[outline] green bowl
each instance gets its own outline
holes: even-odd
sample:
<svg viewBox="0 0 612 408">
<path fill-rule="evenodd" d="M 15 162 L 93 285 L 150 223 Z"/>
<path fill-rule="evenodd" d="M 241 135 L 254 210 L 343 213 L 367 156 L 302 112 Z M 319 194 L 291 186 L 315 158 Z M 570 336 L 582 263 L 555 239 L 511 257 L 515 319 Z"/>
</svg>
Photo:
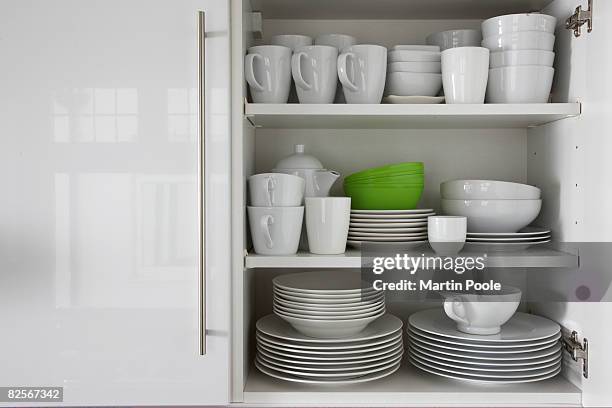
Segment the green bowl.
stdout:
<svg viewBox="0 0 612 408">
<path fill-rule="evenodd" d="M 421 172 L 393 172 L 395 173 L 390 173 L 372 176 L 360 177 L 353 177 L 349 176 L 344 179 L 350 182 L 366 181 L 370 180 L 375 181 L 381 181 L 388 178 L 397 177 L 423 177 L 425 173 Z"/>
<path fill-rule="evenodd" d="M 422 194 L 424 185 L 399 185 L 369 186 L 354 185 L 349 183 L 344 185 L 345 194 L 351 198 L 351 208 L 355 209 L 372 210 L 400 210 L 415 209 L 417 206 Z"/>
<path fill-rule="evenodd" d="M 423 184 L 424 180 L 424 175 L 416 175 L 400 176 L 379 178 L 375 178 L 355 180 L 345 180 L 344 183 L 347 184 L 364 184 L 368 185 L 389 184 Z"/>
<path fill-rule="evenodd" d="M 356 179 L 366 177 L 377 177 L 383 175 L 391 175 L 399 173 L 424 173 L 424 166 L 422 162 L 406 162 L 404 163 L 400 163 L 382 166 L 368 169 L 354 173 L 348 176 L 347 179 Z"/>
</svg>

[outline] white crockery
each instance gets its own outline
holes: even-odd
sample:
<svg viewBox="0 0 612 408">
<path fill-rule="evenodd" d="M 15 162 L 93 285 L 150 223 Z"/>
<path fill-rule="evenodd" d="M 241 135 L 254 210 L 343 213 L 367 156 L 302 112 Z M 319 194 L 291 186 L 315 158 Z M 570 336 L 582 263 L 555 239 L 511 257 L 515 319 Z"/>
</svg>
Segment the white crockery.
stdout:
<svg viewBox="0 0 612 408">
<path fill-rule="evenodd" d="M 248 206 L 249 224 L 255 252 L 259 254 L 270 255 L 288 255 L 297 253 L 303 218 L 304 207 L 254 207 Z"/>
<path fill-rule="evenodd" d="M 359 295 L 351 298 L 343 297 L 306 297 L 298 295 L 294 293 L 284 292 L 277 288 L 275 291 L 274 296 L 279 298 L 281 300 L 288 300 L 297 303 L 306 304 L 314 306 L 341 306 L 341 307 L 357 305 L 371 305 L 379 303 L 382 300 L 384 300 L 384 295 L 381 291 L 379 296 L 361 296 Z"/>
<path fill-rule="evenodd" d="M 377 104 L 381 102 L 385 86 L 386 77 L 387 49 L 380 45 L 355 45 L 348 48 L 338 57 L 337 66 L 339 78 L 343 88 L 343 92 L 347 103 L 364 104 Z"/>
<path fill-rule="evenodd" d="M 485 233 L 516 232 L 528 225 L 537 217 L 540 211 L 542 203 L 541 199 L 533 200 L 458 200 L 442 199 L 441 202 L 442 211 L 448 215 L 459 215 L 467 217 L 467 227 L 469 232 L 487 232 Z"/>
<path fill-rule="evenodd" d="M 364 290 L 372 290 L 371 283 L 362 280 L 361 270 L 320 270 L 318 271 L 301 272 L 279 275 L 272 280 L 275 289 L 279 289 L 297 292 L 301 293 L 318 295 L 325 294 L 361 295 Z"/>
<path fill-rule="evenodd" d="M 379 307 L 385 303 L 384 297 L 375 302 L 352 303 L 342 304 L 315 304 L 291 301 L 278 296 L 273 296 L 273 303 L 288 308 L 305 311 L 320 312 L 335 312 L 333 311 L 343 312 L 356 311 L 369 309 Z"/>
<path fill-rule="evenodd" d="M 388 60 L 390 63 L 397 62 L 437 62 L 441 61 L 440 52 L 436 51 L 409 50 L 408 50 L 394 50 L 389 52 L 389 56 Z"/>
<path fill-rule="evenodd" d="M 491 52 L 489 64 L 490 68 L 496 68 L 504 66 L 540 65 L 551 67 L 554 61 L 555 53 L 551 51 L 535 50 L 509 50 L 507 51 L 503 51 Z"/>
<path fill-rule="evenodd" d="M 442 52 L 442 76 L 445 98 L 447 104 L 480 104 L 484 103 L 487 86 L 489 67 L 489 50 L 481 47 L 459 47 L 448 49 Z"/>
<path fill-rule="evenodd" d="M 555 36 L 546 32 L 536 31 L 521 31 L 519 32 L 513 32 L 502 35 L 485 37 L 482 42 L 482 46 L 491 50 L 491 52 L 513 50 L 525 50 L 530 49 L 537 50 L 552 51 L 554 46 Z"/>
<path fill-rule="evenodd" d="M 487 102 L 492 103 L 546 103 L 549 99 L 554 73 L 554 68 L 543 66 L 526 65 L 524 66 L 509 66 L 497 68 L 493 68 L 489 70 L 489 81 L 487 87 Z"/>
<path fill-rule="evenodd" d="M 386 103 L 393 104 L 439 104 L 445 101 L 444 96 L 408 96 L 392 95 L 388 95 L 382 100 Z"/>
<path fill-rule="evenodd" d="M 366 309 L 358 310 L 341 311 L 337 310 L 304 310 L 300 308 L 291 308 L 275 301 L 274 306 L 275 309 L 289 314 L 296 317 L 305 316 L 309 316 L 314 318 L 325 317 L 341 318 L 346 317 L 364 316 L 365 315 L 378 312 L 385 309 L 384 303 L 370 307 Z"/>
<path fill-rule="evenodd" d="M 335 47 L 320 45 L 300 47 L 293 55 L 291 60 L 292 74 L 296 87 L 299 103 L 333 103 L 337 85 L 337 72 L 336 67 L 338 55 L 338 51 Z"/>
<path fill-rule="evenodd" d="M 410 50 L 427 51 L 440 52 L 440 47 L 436 45 L 394 45 L 392 48 L 393 51 L 398 50 Z"/>
<path fill-rule="evenodd" d="M 248 53 L 245 57 L 245 77 L 250 87 L 251 94 L 252 98 L 255 103 L 286 103 L 288 99 L 291 81 L 291 72 L 290 63 L 292 51 L 288 47 L 272 45 L 250 47 Z"/>
<path fill-rule="evenodd" d="M 345 52 L 346 49 L 356 44 L 356 38 L 352 36 L 344 34 L 323 34 L 315 37 L 315 45 L 321 45 L 332 46 L 336 48 L 340 52 Z"/>
<path fill-rule="evenodd" d="M 482 335 L 490 335 L 500 333 L 502 325 L 508 321 L 516 311 L 519 305 L 522 292 L 517 288 L 506 286 L 502 290 L 475 294 L 449 293 L 451 292 L 443 293 L 445 297 L 444 306 L 444 310 L 447 315 L 457 323 L 457 329 L 462 332 L 471 334 Z"/>
<path fill-rule="evenodd" d="M 284 309 L 275 305 L 273 308 L 275 314 L 279 315 L 281 317 L 291 317 L 300 319 L 323 320 L 337 321 L 340 320 L 349 320 L 360 319 L 370 317 L 375 315 L 378 316 L 385 311 L 385 307 L 383 306 L 375 310 L 361 312 L 357 313 L 341 314 L 320 314 L 302 313 L 298 313 Z"/>
<path fill-rule="evenodd" d="M 313 41 L 311 37 L 305 35 L 289 34 L 284 34 L 282 35 L 278 35 L 272 36 L 271 40 L 271 44 L 276 45 L 284 46 L 290 48 L 294 52 L 300 48 L 304 46 L 308 46 L 313 44 Z"/>
<path fill-rule="evenodd" d="M 302 205 L 304 196 L 305 182 L 301 177 L 286 174 L 274 173 L 262 173 L 249 177 L 248 181 L 250 201 L 252 206 L 260 207 L 285 206 L 293 207 Z"/>
<path fill-rule="evenodd" d="M 456 199 L 460 200 L 477 199 L 539 199 L 541 196 L 541 190 L 537 187 L 525 184 L 504 181 L 490 180 L 468 180 L 460 179 L 458 180 L 452 180 L 441 183 L 440 188 L 440 194 L 443 199 Z"/>
<path fill-rule="evenodd" d="M 442 75 L 438 73 L 424 73 L 402 72 L 392 72 L 388 74 L 388 79 L 386 89 L 386 93 L 390 95 L 409 96 L 436 96 L 442 87 Z"/>
<path fill-rule="evenodd" d="M 411 62 L 392 62 L 387 65 L 387 73 L 396 72 L 412 72 L 435 73 L 441 73 L 441 62 L 430 62 L 424 61 L 422 62 L 415 61 Z"/>
<path fill-rule="evenodd" d="M 349 228 L 350 213 L 351 201 L 351 197 L 309 197 L 305 199 L 305 218 L 310 252 L 316 254 L 340 254 L 345 252 L 346 246 L 347 235 Z"/>
<path fill-rule="evenodd" d="M 298 318 L 290 317 L 286 315 L 279 316 L 285 320 L 299 332 L 307 336 L 325 339 L 333 339 L 344 338 L 356 335 L 368 326 L 368 324 L 374 321 L 384 314 L 384 312 L 371 316 L 357 319 L 339 320 L 321 320 Z"/>
<path fill-rule="evenodd" d="M 455 255 L 460 252 L 464 245 L 466 239 L 467 225 L 467 221 L 466 217 L 460 216 L 430 216 L 428 219 L 428 239 L 431 247 L 439 256 L 448 256 Z"/>
<path fill-rule="evenodd" d="M 526 13 L 524 14 L 514 14 L 497 16 L 483 21 L 482 26 L 482 32 L 484 37 L 496 36 L 514 32 L 527 31 L 539 31 L 552 34 L 554 33 L 556 24 L 556 18 L 552 16 L 538 13 Z"/>
<path fill-rule="evenodd" d="M 461 29 L 457 30 L 449 30 L 430 34 L 426 39 L 427 44 L 436 45 L 440 47 L 440 52 L 451 48 L 462 47 L 479 47 L 482 40 L 482 35 L 481 30 L 471 29 Z"/>
</svg>

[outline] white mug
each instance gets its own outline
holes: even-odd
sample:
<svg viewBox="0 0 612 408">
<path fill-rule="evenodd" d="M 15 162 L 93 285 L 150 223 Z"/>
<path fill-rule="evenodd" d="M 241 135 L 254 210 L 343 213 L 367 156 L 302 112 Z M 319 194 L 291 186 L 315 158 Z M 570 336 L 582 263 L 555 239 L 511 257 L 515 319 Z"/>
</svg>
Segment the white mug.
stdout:
<svg viewBox="0 0 612 408">
<path fill-rule="evenodd" d="M 305 199 L 305 211 L 306 225 L 309 248 L 310 252 L 316 254 L 341 254 L 345 252 L 350 219 L 351 198 L 347 197 L 310 197 Z"/>
<path fill-rule="evenodd" d="M 316 45 L 303 47 L 293 54 L 291 64 L 293 77 L 296 87 L 298 98 L 300 103 L 333 103 L 336 90 L 337 80 L 337 64 L 338 52 L 335 47 Z"/>
<path fill-rule="evenodd" d="M 339 77 L 347 103 L 376 104 L 381 102 L 385 86 L 387 58 L 387 48 L 376 45 L 355 45 L 350 47 L 346 51 L 339 56 L 337 65 Z"/>
<path fill-rule="evenodd" d="M 487 86 L 489 67 L 489 50 L 482 47 L 460 47 L 458 48 L 450 48 L 442 52 L 441 57 L 442 76 L 444 93 L 447 104 L 480 104 L 484 103 Z"/>
<path fill-rule="evenodd" d="M 508 321 L 515 313 L 520 303 L 521 295 L 521 290 L 517 288 L 508 286 L 503 286 L 499 292 L 488 292 L 476 294 L 445 293 L 444 309 L 446 314 L 457 323 L 457 329 L 462 332 L 471 334 L 482 335 L 491 335 L 499 333 L 502 325 Z"/>
<path fill-rule="evenodd" d="M 291 255 L 297 252 L 302 226 L 304 211 L 304 206 L 294 207 L 255 207 L 249 206 L 248 209 L 250 231 L 254 247 L 256 253 L 266 255 Z"/>
<path fill-rule="evenodd" d="M 290 62 L 292 53 L 291 49 L 287 47 L 275 45 L 263 45 L 249 48 L 248 53 L 245 57 L 245 76 L 250 88 L 253 102 L 258 103 L 286 103 L 288 99 L 291 80 Z"/>
<path fill-rule="evenodd" d="M 458 254 L 464 246 L 466 240 L 467 226 L 467 218 L 463 216 L 430 216 L 428 219 L 428 239 L 431 247 L 439 256 L 450 256 Z"/>
<path fill-rule="evenodd" d="M 303 201 L 305 188 L 305 180 L 300 177 L 288 174 L 274 173 L 263 173 L 251 176 L 248 180 L 250 200 L 252 206 L 261 207 L 270 207 L 274 206 L 281 207 L 290 207 L 303 205 Z"/>
<path fill-rule="evenodd" d="M 277 45 L 284 46 L 290 48 L 295 53 L 299 48 L 313 44 L 313 39 L 310 37 L 305 35 L 289 34 L 284 34 L 282 35 L 276 35 L 271 37 L 271 45 Z"/>
<path fill-rule="evenodd" d="M 315 38 L 315 45 L 324 45 L 331 46 L 337 48 L 339 52 L 345 52 L 346 49 L 356 44 L 356 38 L 352 36 L 344 34 L 321 34 Z"/>
</svg>

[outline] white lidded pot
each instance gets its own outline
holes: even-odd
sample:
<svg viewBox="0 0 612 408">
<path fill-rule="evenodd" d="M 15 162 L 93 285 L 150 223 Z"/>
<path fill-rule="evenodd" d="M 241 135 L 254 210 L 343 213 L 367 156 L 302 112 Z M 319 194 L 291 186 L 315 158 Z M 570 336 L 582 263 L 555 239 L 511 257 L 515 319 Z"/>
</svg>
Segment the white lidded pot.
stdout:
<svg viewBox="0 0 612 408">
<path fill-rule="evenodd" d="M 305 197 L 327 197 L 332 186 L 340 176 L 339 172 L 325 169 L 320 161 L 313 156 L 305 153 L 305 146 L 299 143 L 295 148 L 294 154 L 280 160 L 272 171 L 276 173 L 281 173 L 290 174 L 302 177 L 305 181 Z"/>
</svg>

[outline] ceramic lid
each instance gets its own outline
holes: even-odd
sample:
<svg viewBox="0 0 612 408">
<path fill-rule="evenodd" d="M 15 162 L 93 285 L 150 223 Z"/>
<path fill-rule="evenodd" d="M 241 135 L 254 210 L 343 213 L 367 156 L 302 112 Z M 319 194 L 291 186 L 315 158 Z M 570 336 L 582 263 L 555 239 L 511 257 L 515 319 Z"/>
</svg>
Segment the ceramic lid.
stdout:
<svg viewBox="0 0 612 408">
<path fill-rule="evenodd" d="M 305 154 L 305 147 L 303 144 L 295 145 L 295 153 L 282 159 L 276 164 L 275 169 L 323 169 L 323 165 L 318 159 L 311 155 Z"/>
</svg>

